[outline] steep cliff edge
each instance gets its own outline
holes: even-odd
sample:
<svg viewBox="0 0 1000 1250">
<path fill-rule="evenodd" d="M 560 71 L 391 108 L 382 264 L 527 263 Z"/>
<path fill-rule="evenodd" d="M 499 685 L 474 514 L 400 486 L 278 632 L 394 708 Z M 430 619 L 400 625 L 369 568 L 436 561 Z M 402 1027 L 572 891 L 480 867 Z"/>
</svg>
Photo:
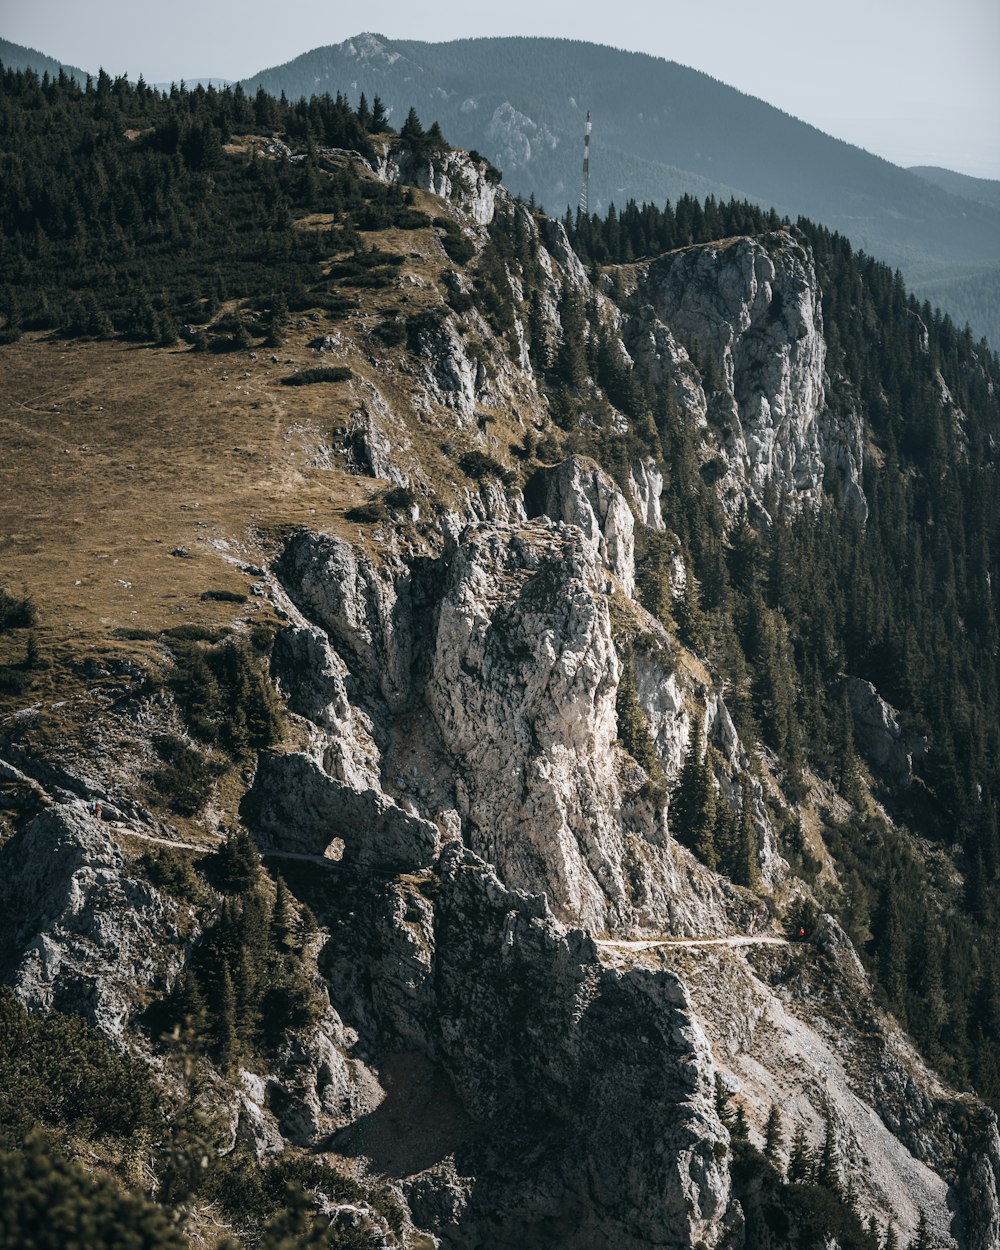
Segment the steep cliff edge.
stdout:
<svg viewBox="0 0 1000 1250">
<path fill-rule="evenodd" d="M 296 325 L 264 375 L 255 351 L 239 381 L 294 463 L 277 486 L 255 469 L 251 528 L 220 538 L 205 520 L 195 553 L 179 545 L 167 561 L 240 571 L 240 590 L 219 589 L 206 572 L 169 631 L 116 623 L 114 643 L 141 646 L 143 668 L 81 667 L 76 737 L 53 730 L 35 707 L 12 713 L 0 740 L 0 780 L 12 795 L 0 853 L 2 976 L 31 1011 L 76 1011 L 115 1045 L 145 1057 L 209 1175 L 184 1190 L 176 1157 L 140 1142 L 133 1170 L 203 1215 L 219 1210 L 248 1244 L 261 1235 L 225 1206 L 225 1186 L 265 1202 L 246 1176 L 267 1175 L 272 1191 L 311 1175 L 310 1217 L 347 1220 L 368 1246 L 798 1250 L 813 1233 L 846 1250 L 860 1215 L 912 1239 L 923 1219 L 939 1246 L 988 1250 L 1000 1229 L 1000 1141 L 992 1111 L 937 1076 L 887 1009 L 889 975 L 909 975 L 892 946 L 894 899 L 865 877 L 864 847 L 885 838 L 891 870 L 909 884 L 919 863 L 934 880 L 927 920 L 957 910 L 970 853 L 908 836 L 914 805 L 974 802 L 920 776 L 928 736 L 893 665 L 848 672 L 831 634 L 878 628 L 881 662 L 894 641 L 873 588 L 862 612 L 821 602 L 818 575 L 788 554 L 862 536 L 888 492 L 865 493 L 872 464 L 891 457 L 861 420 L 861 389 L 832 379 L 817 261 L 791 227 L 690 247 L 618 267 L 582 265 L 564 227 L 511 198 L 481 159 L 392 142 L 354 171 L 374 203 L 387 186 L 409 188 L 402 216 L 328 260 L 321 297 L 335 307 L 332 273 L 355 278 L 354 307 L 317 335 L 321 304 Z M 943 1020 L 942 953 L 927 945 L 920 1001 Z M 956 574 L 943 547 L 936 554 L 942 577 L 984 581 L 972 555 Z M 207 517 L 224 492 L 215 488 L 183 508 Z M 991 990 L 984 972 L 975 1009 L 988 1020 Z M 946 386 L 941 402 L 952 426 L 962 411 Z M 822 1207 L 840 1236 L 807 1221 Z"/>
<path fill-rule="evenodd" d="M 763 239 L 734 239 L 715 245 L 684 249 L 637 268 L 622 337 L 640 368 L 673 387 L 681 403 L 706 425 L 706 444 L 720 457 L 719 488 L 731 513 L 747 502 L 759 504 L 768 483 L 801 502 L 816 504 L 829 471 L 828 489 L 837 484 L 832 471 L 839 473 L 839 487 L 851 509 L 862 518 L 868 514 L 862 480 L 863 454 L 861 420 L 834 419 L 827 402 L 826 352 L 819 285 L 811 255 L 789 232 L 778 232 Z M 683 368 L 693 357 L 699 365 L 700 388 Z"/>
</svg>

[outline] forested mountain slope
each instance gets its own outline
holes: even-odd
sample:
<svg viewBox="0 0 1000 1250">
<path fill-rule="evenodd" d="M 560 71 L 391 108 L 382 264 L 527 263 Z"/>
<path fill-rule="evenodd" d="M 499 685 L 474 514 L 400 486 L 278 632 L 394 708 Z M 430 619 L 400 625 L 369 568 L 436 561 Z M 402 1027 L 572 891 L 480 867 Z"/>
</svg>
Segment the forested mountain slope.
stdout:
<svg viewBox="0 0 1000 1250">
<path fill-rule="evenodd" d="M 620 211 L 630 199 L 661 204 L 684 195 L 746 198 L 793 216 L 804 215 L 848 237 L 854 246 L 901 270 L 913 288 L 947 310 L 962 325 L 968 315 L 977 338 L 985 332 L 1000 349 L 1000 325 L 992 305 L 1000 288 L 1000 214 L 955 186 L 944 187 L 839 140 L 695 70 L 654 57 L 568 39 L 514 38 L 459 40 L 433 44 L 362 34 L 341 44 L 315 49 L 282 66 L 266 69 L 243 84 L 296 98 L 325 90 L 382 95 L 398 128 L 411 105 L 427 120 L 438 119 L 451 140 L 484 153 L 504 172 L 508 186 L 559 214 L 579 202 L 584 116 L 593 112 L 590 205 L 603 215 L 612 201 Z M 955 305 L 945 280 L 975 277 L 989 290 L 974 298 L 968 289 Z"/>
<path fill-rule="evenodd" d="M 0 80 L 0 339 L 7 455 L 0 472 L 0 1140 L 4 1210 L 16 1244 L 47 1246 L 52 1212 L 109 1248 L 125 1223 L 142 1245 L 726 1248 L 994 1247 L 1000 1235 L 1000 1105 L 998 479 L 1000 361 L 835 232 L 736 200 L 693 200 L 562 222 L 513 197 L 485 158 L 455 150 L 412 112 L 389 134 L 381 101 L 320 97 L 294 104 L 238 89 L 155 92 L 101 75 L 88 87 L 6 71 Z"/>
<path fill-rule="evenodd" d="M 74 66 L 66 65 L 51 57 L 34 49 L 0 38 L 0 64 L 12 69 L 23 69 L 30 70 L 41 76 L 47 73 L 52 77 L 57 77 L 61 71 L 74 78 L 82 85 L 87 77 L 87 72 Z"/>
<path fill-rule="evenodd" d="M 916 166 L 910 168 L 910 172 L 950 192 L 992 207 L 1000 207 L 1000 181 L 994 179 L 976 178 L 963 175 L 947 169 L 931 166 Z"/>
</svg>

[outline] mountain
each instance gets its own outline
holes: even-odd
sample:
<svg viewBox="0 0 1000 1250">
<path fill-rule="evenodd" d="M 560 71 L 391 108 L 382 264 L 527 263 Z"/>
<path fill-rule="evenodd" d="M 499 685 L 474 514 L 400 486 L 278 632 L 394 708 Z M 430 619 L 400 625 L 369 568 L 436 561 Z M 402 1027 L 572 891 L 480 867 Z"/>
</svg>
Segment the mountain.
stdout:
<svg viewBox="0 0 1000 1250">
<path fill-rule="evenodd" d="M 62 63 L 36 50 L 19 45 L 0 37 L 0 64 L 9 69 L 29 69 L 41 76 L 46 73 L 57 78 L 61 70 L 82 84 L 87 80 L 88 72 L 67 64 Z"/>
<path fill-rule="evenodd" d="M 928 166 L 910 167 L 910 172 L 951 193 L 987 206 L 993 208 L 1000 208 L 1000 181 L 996 180 L 970 177 L 944 168 Z"/>
<path fill-rule="evenodd" d="M 412 105 L 426 124 L 437 119 L 454 142 L 482 152 L 502 170 L 510 189 L 535 198 L 556 215 L 577 205 L 580 193 L 585 112 L 593 113 L 589 204 L 603 213 L 612 201 L 620 210 L 628 199 L 660 204 L 683 194 L 744 197 L 794 218 L 802 214 L 846 235 L 855 246 L 901 269 L 914 293 L 924 297 L 924 283 L 984 273 L 992 291 L 1000 292 L 1000 211 L 950 187 L 944 188 L 837 139 L 699 72 L 659 58 L 571 40 L 531 38 L 473 39 L 431 44 L 364 34 L 339 44 L 313 50 L 284 65 L 257 73 L 242 84 L 251 93 L 259 87 L 294 98 L 327 90 L 381 95 L 398 127 Z M 977 315 L 972 328 L 1000 348 L 1000 323 Z M 952 311 L 941 286 L 942 308 Z"/>
<path fill-rule="evenodd" d="M 990 1250 L 1000 1243 L 1000 710 L 1000 360 L 945 318 L 926 317 L 897 274 L 825 228 L 742 204 L 693 200 L 563 224 L 512 195 L 491 165 L 410 119 L 396 136 L 340 98 L 299 104 L 234 89 L 158 92 L 106 79 L 89 92 L 6 70 L 0 76 L 0 335 L 5 441 L 0 476 L 0 1189 L 6 1241 L 29 1250 L 86 1239 L 88 1249 L 205 1247 L 510 1248 Z"/>
</svg>

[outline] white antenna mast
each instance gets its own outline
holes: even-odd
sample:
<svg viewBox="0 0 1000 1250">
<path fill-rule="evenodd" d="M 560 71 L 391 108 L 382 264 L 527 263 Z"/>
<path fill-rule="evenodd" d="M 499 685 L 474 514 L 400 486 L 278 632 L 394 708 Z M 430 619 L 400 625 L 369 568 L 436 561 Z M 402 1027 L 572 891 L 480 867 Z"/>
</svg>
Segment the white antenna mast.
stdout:
<svg viewBox="0 0 1000 1250">
<path fill-rule="evenodd" d="M 583 169 L 579 208 L 584 215 L 589 215 L 589 158 L 591 130 L 591 114 L 588 109 L 586 116 L 584 139 Z"/>
</svg>

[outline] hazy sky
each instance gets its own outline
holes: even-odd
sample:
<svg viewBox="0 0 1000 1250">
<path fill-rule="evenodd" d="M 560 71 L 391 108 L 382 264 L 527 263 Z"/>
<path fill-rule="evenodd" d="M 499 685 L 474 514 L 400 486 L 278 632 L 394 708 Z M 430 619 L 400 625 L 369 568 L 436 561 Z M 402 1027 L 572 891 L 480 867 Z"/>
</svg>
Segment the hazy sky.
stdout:
<svg viewBox="0 0 1000 1250">
<path fill-rule="evenodd" d="M 613 0 L 602 4 L 500 0 L 489 7 L 451 0 L 426 5 L 416 0 L 382 0 L 370 6 L 299 0 L 284 5 L 265 0 L 0 0 L 0 36 L 89 70 L 105 69 L 156 82 L 214 76 L 232 80 L 281 63 L 303 52 L 373 28 L 391 38 L 441 40 L 466 36 L 516 34 L 579 38 L 665 57 L 705 72 L 825 130 L 902 165 L 937 164 L 977 176 L 1000 178 L 1000 2 L 993 0 L 823 0 Z"/>
</svg>

